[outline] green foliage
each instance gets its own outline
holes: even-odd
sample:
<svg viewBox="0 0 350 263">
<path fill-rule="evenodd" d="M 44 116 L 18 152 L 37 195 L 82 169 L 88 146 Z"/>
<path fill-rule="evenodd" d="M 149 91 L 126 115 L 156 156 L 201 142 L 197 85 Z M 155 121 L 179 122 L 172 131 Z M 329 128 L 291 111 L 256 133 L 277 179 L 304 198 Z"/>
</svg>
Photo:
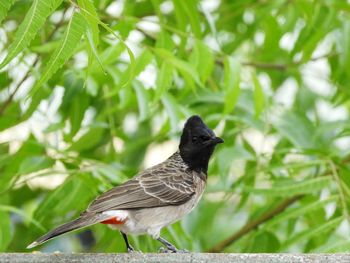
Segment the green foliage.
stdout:
<svg viewBox="0 0 350 263">
<path fill-rule="evenodd" d="M 0 247 L 0 251 L 6 251 L 7 246 L 8 246 L 11 239 L 11 231 L 10 226 L 11 228 L 10 216 L 8 213 L 1 211 L 0 214 L 0 224 L 1 228 L 0 233 L 0 241 L 1 246 Z"/>
<path fill-rule="evenodd" d="M 155 146 L 170 141 L 178 141 L 183 121 L 192 114 L 199 114 L 225 141 L 216 151 L 210 164 L 207 189 L 199 206 L 183 220 L 164 230 L 162 234 L 179 246 L 195 251 L 254 252 L 343 252 L 349 250 L 350 204 L 349 112 L 350 104 L 350 43 L 349 4 L 340 0 L 256 1 L 252 0 L 190 1 L 34 0 L 0 1 L 0 251 L 25 251 L 25 247 L 45 231 L 77 216 L 95 196 L 125 181 L 144 168 L 150 156 L 159 162 L 167 158 L 166 154 L 154 155 Z M 87 247 L 82 244 L 74 233 L 45 244 L 40 249 L 47 251 L 121 252 L 125 250 L 122 238 L 103 224 L 91 227 L 95 243 Z M 156 251 L 160 245 L 148 236 L 131 237 L 132 244 L 142 251 Z"/>
<path fill-rule="evenodd" d="M 8 53 L 4 61 L 0 65 L 0 69 L 6 65 L 25 48 L 29 45 L 31 41 L 35 36 L 38 31 L 43 25 L 47 17 L 61 4 L 62 0 L 50 0 L 52 1 L 35 0 L 32 5 L 30 9 L 27 13 L 21 24 L 16 32 L 15 38 L 8 49 Z"/>
<path fill-rule="evenodd" d="M 64 64 L 67 59 L 71 57 L 74 52 L 76 47 L 79 43 L 80 39 L 84 32 L 85 26 L 85 21 L 81 14 L 75 11 L 74 11 L 62 39 L 55 50 L 53 52 L 47 64 L 43 70 L 40 78 L 34 86 L 31 91 L 32 95 L 33 94 L 46 83 L 59 68 Z"/>
<path fill-rule="evenodd" d="M 298 182 L 288 181 L 283 184 L 279 184 L 274 187 L 262 189 L 263 188 L 252 188 L 246 187 L 248 188 L 243 190 L 252 193 L 257 194 L 261 194 L 271 196 L 292 196 L 300 194 L 305 194 L 313 192 L 317 192 L 332 184 L 332 179 L 329 177 L 317 177 L 319 178 L 304 180 L 302 182 Z"/>
<path fill-rule="evenodd" d="M 8 11 L 13 4 L 14 2 L 14 0 L 2 0 L 0 3 L 0 22 L 4 19 Z"/>
</svg>

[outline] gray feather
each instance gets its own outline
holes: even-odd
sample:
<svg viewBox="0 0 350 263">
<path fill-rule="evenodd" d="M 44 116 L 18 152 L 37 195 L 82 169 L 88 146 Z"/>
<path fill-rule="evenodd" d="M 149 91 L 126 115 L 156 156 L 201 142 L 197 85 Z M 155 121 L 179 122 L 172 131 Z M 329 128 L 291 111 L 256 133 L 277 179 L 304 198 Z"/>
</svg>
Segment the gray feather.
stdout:
<svg viewBox="0 0 350 263">
<path fill-rule="evenodd" d="M 50 231 L 36 240 L 28 246 L 26 247 L 29 249 L 39 245 L 53 238 L 68 232 L 86 227 L 100 222 L 105 220 L 109 218 L 110 216 L 101 214 L 93 215 L 85 214 L 85 215 L 74 220 L 66 223 Z"/>
<path fill-rule="evenodd" d="M 26 248 L 31 248 L 41 244 L 59 235 L 107 220 L 110 216 L 101 213 L 110 210 L 118 210 L 123 209 L 127 210 L 141 208 L 161 207 L 179 205 L 183 204 L 190 200 L 196 193 L 196 181 L 200 175 L 188 169 L 188 167 L 181 158 L 179 152 L 177 152 L 164 162 L 144 171 L 134 178 L 121 185 L 114 188 L 104 193 L 94 200 L 89 206 L 86 211 L 82 213 L 80 217 L 70 222 L 64 224 L 52 230 L 32 243 Z"/>
<path fill-rule="evenodd" d="M 193 172 L 189 170 L 187 166 L 182 160 L 178 152 L 176 153 L 164 162 L 149 169 L 147 169 L 131 180 L 106 192 L 93 201 L 89 206 L 87 210 L 88 213 L 98 213 L 109 210 L 128 209 L 159 207 L 173 205 L 179 205 L 184 203 L 191 199 L 195 192 L 194 176 Z"/>
</svg>

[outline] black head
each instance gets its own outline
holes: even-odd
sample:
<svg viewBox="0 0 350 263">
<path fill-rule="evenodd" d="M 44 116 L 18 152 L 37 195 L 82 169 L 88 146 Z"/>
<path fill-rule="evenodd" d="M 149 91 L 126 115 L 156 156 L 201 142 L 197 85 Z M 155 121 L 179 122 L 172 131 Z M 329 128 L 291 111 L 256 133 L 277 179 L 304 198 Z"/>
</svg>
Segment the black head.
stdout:
<svg viewBox="0 0 350 263">
<path fill-rule="evenodd" d="M 209 160 L 214 150 L 216 145 L 225 142 L 220 138 L 215 136 L 214 132 L 210 129 L 207 126 L 200 117 L 195 115 L 189 118 L 185 124 L 181 138 L 179 147 L 181 156 L 183 160 L 188 164 L 191 169 L 198 171 L 202 171 L 207 174 L 208 164 Z"/>
</svg>

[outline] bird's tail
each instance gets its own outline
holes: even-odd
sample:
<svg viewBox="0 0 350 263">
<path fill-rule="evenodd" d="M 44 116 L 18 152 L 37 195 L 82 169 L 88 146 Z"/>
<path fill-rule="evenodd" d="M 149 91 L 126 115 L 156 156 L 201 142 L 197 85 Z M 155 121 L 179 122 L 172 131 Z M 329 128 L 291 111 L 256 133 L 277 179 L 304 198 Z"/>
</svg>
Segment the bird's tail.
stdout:
<svg viewBox="0 0 350 263">
<path fill-rule="evenodd" d="M 68 232 L 75 230 L 95 224 L 102 221 L 100 217 L 91 215 L 93 216 L 86 216 L 80 217 L 72 221 L 66 223 L 50 231 L 36 240 L 34 242 L 27 246 L 27 249 L 30 249 L 39 245 L 53 238 Z"/>
</svg>

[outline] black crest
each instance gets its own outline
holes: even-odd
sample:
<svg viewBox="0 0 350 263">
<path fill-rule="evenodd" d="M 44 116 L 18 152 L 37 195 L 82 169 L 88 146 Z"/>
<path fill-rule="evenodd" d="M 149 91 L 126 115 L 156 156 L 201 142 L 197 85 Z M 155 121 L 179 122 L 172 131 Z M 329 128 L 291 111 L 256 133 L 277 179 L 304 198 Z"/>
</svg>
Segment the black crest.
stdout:
<svg viewBox="0 0 350 263">
<path fill-rule="evenodd" d="M 220 138 L 215 136 L 214 132 L 205 124 L 199 116 L 195 115 L 187 120 L 184 127 L 179 147 L 181 157 L 187 164 L 190 168 L 199 172 L 201 171 L 207 174 L 208 164 L 209 160 L 214 150 L 216 145 L 224 141 Z"/>
</svg>

